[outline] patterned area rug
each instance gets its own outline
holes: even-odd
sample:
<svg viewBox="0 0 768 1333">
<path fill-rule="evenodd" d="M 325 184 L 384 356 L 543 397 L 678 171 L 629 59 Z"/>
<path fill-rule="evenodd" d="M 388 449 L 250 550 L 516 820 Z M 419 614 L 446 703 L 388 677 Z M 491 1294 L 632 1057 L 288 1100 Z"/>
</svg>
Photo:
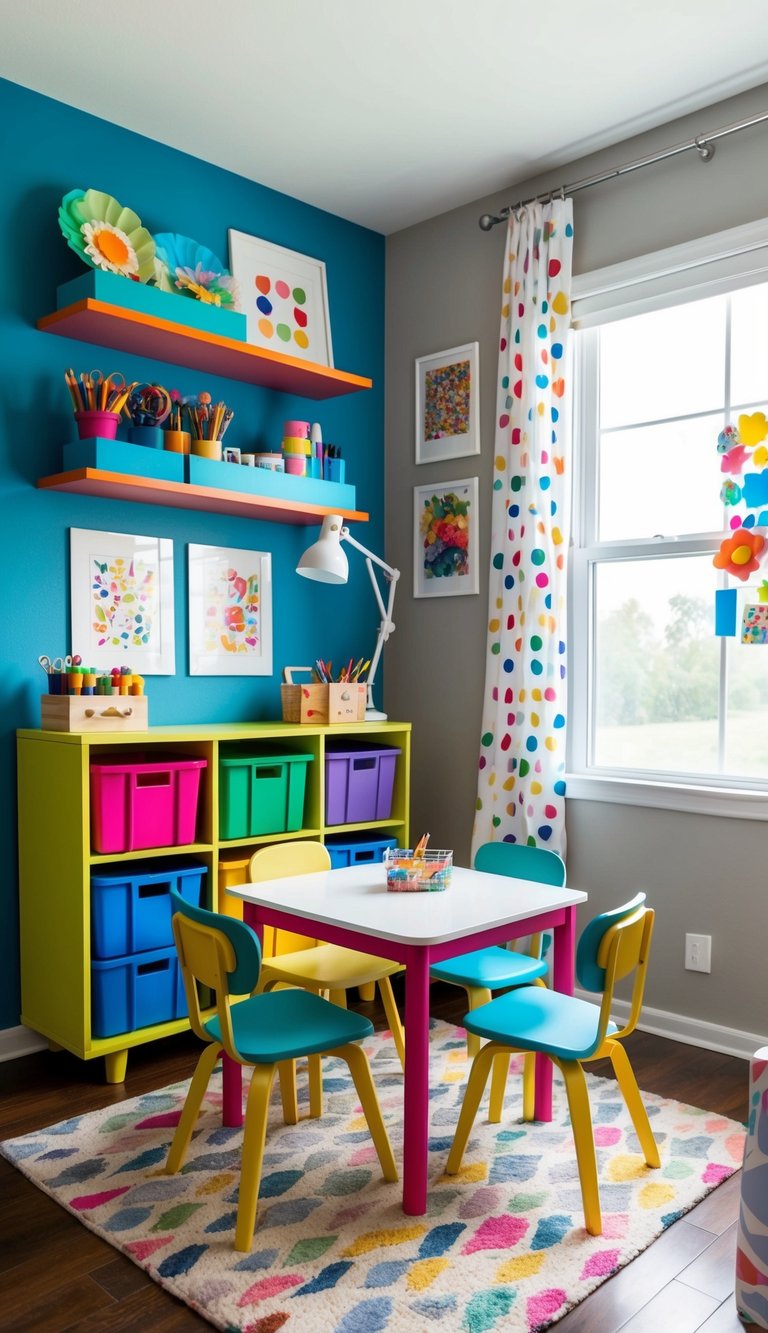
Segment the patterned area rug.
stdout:
<svg viewBox="0 0 768 1333">
<path fill-rule="evenodd" d="M 248 1256 L 232 1249 L 238 1185 L 241 1131 L 221 1127 L 221 1074 L 215 1073 L 183 1173 L 170 1178 L 161 1171 L 187 1086 L 184 1082 L 1 1144 L 0 1149 L 27 1177 L 219 1329 L 249 1333 L 318 1333 L 416 1333 L 436 1329 L 460 1333 L 546 1329 L 652 1242 L 666 1228 L 741 1165 L 744 1132 L 736 1122 L 653 1095 L 644 1096 L 663 1160 L 660 1171 L 647 1169 L 614 1081 L 589 1075 L 605 1232 L 597 1238 L 586 1235 L 564 1088 L 556 1079 L 553 1123 L 521 1123 L 521 1078 L 510 1077 L 503 1124 L 490 1127 L 483 1102 L 459 1177 L 442 1175 L 468 1071 L 462 1029 L 434 1022 L 431 1035 L 430 1213 L 421 1219 L 404 1216 L 398 1186 L 384 1184 L 346 1066 L 325 1060 L 326 1112 L 322 1120 L 283 1126 L 275 1091 L 253 1248 Z M 389 1034 L 379 1033 L 366 1045 L 396 1156 L 402 1151 L 402 1076 Z"/>
</svg>

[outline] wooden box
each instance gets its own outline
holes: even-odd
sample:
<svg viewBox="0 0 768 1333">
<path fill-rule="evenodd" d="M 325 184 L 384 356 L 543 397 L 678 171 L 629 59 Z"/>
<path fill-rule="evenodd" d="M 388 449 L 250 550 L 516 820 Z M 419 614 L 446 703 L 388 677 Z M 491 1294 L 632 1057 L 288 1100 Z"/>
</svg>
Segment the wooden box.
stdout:
<svg viewBox="0 0 768 1333">
<path fill-rule="evenodd" d="M 328 684 L 281 684 L 282 717 L 284 722 L 323 725 L 337 723 L 365 722 L 367 685 L 354 683 L 332 683 Z"/>
<path fill-rule="evenodd" d="M 42 695 L 41 700 L 41 725 L 43 730 L 70 732 L 116 732 L 143 731 L 148 729 L 148 699 L 147 695 L 135 696 L 73 696 Z"/>
</svg>

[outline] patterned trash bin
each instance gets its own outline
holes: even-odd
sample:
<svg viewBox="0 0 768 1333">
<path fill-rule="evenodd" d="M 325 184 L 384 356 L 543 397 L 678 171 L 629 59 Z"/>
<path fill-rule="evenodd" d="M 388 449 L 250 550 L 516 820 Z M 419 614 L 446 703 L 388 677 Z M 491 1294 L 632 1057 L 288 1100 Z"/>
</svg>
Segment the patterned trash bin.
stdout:
<svg viewBox="0 0 768 1333">
<path fill-rule="evenodd" d="M 750 1090 L 747 1135 L 744 1154 L 739 1222 L 737 1236 L 735 1295 L 738 1314 L 742 1322 L 768 1330 L 768 1047 L 763 1047 L 753 1054 L 750 1069 Z"/>
</svg>

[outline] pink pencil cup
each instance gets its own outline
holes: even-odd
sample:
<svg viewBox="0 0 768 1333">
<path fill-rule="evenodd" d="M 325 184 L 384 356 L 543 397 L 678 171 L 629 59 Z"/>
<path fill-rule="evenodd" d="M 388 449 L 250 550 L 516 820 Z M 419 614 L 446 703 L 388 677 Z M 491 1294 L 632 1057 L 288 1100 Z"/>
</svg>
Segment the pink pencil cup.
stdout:
<svg viewBox="0 0 768 1333">
<path fill-rule="evenodd" d="M 92 410 L 74 413 L 80 440 L 98 437 L 109 439 L 115 439 L 120 418 L 119 414 L 113 412 Z"/>
</svg>

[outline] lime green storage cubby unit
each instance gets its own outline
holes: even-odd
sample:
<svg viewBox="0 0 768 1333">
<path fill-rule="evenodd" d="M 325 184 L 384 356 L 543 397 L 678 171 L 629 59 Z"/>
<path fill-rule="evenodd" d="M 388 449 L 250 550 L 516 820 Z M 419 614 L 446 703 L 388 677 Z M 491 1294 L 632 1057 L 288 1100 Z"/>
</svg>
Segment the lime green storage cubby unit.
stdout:
<svg viewBox="0 0 768 1333">
<path fill-rule="evenodd" d="M 123 865 L 137 874 L 159 859 L 199 862 L 206 869 L 204 905 L 225 910 L 222 867 L 268 843 L 298 838 L 324 842 L 327 834 L 374 830 L 406 847 L 409 841 L 410 769 L 410 724 L 390 722 L 319 726 L 276 722 L 162 727 L 131 733 L 70 733 L 29 730 L 18 731 L 18 777 L 22 1023 L 47 1038 L 52 1047 L 61 1047 L 86 1060 L 104 1056 L 109 1083 L 124 1079 L 129 1048 L 189 1028 L 188 1019 L 179 1018 L 99 1039 L 92 1031 L 92 963 L 91 876 L 101 874 L 106 866 Z M 204 758 L 195 844 L 99 855 L 91 846 L 90 769 L 93 762 L 125 763 L 140 756 L 144 762 Z M 347 740 L 400 747 L 390 818 L 326 828 L 325 758 L 327 741 L 337 748 Z M 253 832 L 261 816 L 252 794 L 263 783 L 269 832 Z"/>
</svg>

